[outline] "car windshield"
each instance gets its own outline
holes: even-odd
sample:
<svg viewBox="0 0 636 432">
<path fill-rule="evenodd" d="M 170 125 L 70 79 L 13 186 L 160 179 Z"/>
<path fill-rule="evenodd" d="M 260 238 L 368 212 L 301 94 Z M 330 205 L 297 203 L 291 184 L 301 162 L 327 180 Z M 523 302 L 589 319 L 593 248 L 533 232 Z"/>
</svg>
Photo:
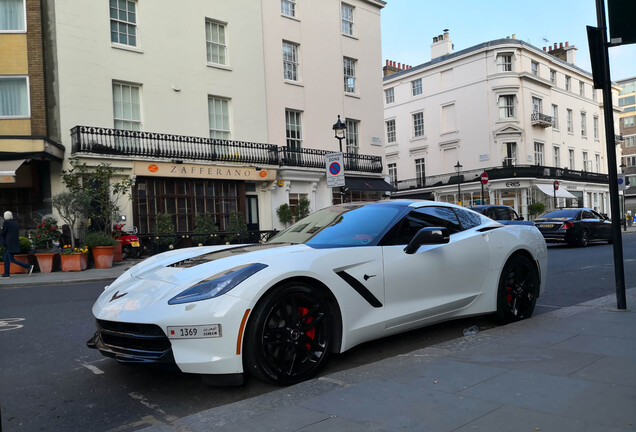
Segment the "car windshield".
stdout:
<svg viewBox="0 0 636 432">
<path fill-rule="evenodd" d="M 575 218 L 580 210 L 578 209 L 562 209 L 564 210 L 559 210 L 548 213 L 542 216 L 540 219 L 570 219 Z"/>
<path fill-rule="evenodd" d="M 363 246 L 377 243 L 380 237 L 392 223 L 404 210 L 403 206 L 384 204 L 362 204 L 358 203 L 329 207 L 318 211 L 309 215 L 270 239 L 267 243 L 302 243 L 316 248 L 327 247 Z"/>
</svg>

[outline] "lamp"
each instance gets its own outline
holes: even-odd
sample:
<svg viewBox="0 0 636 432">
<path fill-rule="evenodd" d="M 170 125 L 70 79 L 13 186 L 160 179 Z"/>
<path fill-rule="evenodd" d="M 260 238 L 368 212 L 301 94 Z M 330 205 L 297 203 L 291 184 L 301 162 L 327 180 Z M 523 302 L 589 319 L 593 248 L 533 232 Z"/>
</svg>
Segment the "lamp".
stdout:
<svg viewBox="0 0 636 432">
<path fill-rule="evenodd" d="M 463 167 L 460 163 L 459 160 L 456 165 L 453 167 L 456 169 L 457 173 L 457 177 L 458 197 L 458 204 L 461 205 L 461 193 L 460 176 L 460 172 Z"/>
<path fill-rule="evenodd" d="M 334 131 L 334 136 L 339 142 L 339 148 L 341 154 L 342 152 L 342 141 L 346 136 L 346 124 L 342 122 L 339 114 L 337 121 L 332 127 Z M 344 186 L 340 187 L 341 201 L 342 203 L 346 202 L 345 191 Z"/>
</svg>

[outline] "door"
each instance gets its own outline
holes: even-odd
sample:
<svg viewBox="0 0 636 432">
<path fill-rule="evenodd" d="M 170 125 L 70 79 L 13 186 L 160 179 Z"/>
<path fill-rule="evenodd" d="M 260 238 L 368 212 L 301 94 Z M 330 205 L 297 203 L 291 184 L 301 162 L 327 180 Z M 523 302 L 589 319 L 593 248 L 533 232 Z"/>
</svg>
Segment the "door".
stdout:
<svg viewBox="0 0 636 432">
<path fill-rule="evenodd" d="M 400 224 L 393 238 L 388 239 L 383 251 L 387 321 L 387 332 L 392 333 L 421 325 L 423 320 L 435 320 L 442 319 L 444 315 L 464 308 L 471 304 L 481 291 L 490 266 L 490 251 L 487 240 L 488 233 L 478 233 L 475 228 L 463 230 L 453 208 L 440 206 L 428 206 L 412 210 Z M 406 254 L 403 249 L 416 232 L 422 227 L 447 227 L 450 232 L 450 242 L 446 244 L 422 245 L 415 254 Z"/>
<path fill-rule="evenodd" d="M 248 231 L 259 231 L 258 206 L 258 196 L 247 195 L 246 198 L 246 222 Z"/>
</svg>

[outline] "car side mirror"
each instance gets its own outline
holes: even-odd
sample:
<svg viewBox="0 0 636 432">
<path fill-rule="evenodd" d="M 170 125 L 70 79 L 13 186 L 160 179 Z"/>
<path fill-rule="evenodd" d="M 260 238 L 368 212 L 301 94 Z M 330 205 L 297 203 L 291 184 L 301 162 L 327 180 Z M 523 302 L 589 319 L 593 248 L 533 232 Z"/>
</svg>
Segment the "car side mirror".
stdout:
<svg viewBox="0 0 636 432">
<path fill-rule="evenodd" d="M 404 252 L 408 254 L 412 254 L 416 252 L 421 245 L 430 244 L 443 244 L 448 243 L 450 238 L 448 229 L 441 227 L 427 227 L 419 230 L 404 249 Z"/>
</svg>

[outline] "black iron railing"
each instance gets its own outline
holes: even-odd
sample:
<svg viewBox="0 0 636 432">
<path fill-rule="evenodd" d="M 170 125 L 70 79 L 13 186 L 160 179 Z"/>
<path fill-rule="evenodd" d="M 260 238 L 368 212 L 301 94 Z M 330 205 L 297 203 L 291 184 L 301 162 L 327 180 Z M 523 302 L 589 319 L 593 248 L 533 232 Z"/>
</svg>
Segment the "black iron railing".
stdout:
<svg viewBox="0 0 636 432">
<path fill-rule="evenodd" d="M 485 171 L 488 175 L 489 181 L 505 179 L 534 178 L 576 181 L 583 181 L 592 183 L 609 184 L 609 176 L 606 174 L 572 170 L 565 168 L 550 167 L 535 165 L 518 165 L 463 171 L 459 176 L 455 173 L 451 173 L 434 176 L 428 176 L 424 179 L 408 179 L 398 181 L 396 187 L 398 191 L 428 187 L 433 187 L 449 185 L 455 185 L 459 181 L 462 183 L 479 182 L 481 174 Z"/>
<path fill-rule="evenodd" d="M 274 145 L 258 143 L 226 140 L 136 131 L 130 131 L 96 127 L 76 126 L 71 130 L 72 140 L 72 153 L 90 153 L 157 158 L 199 160 L 261 164 L 278 164 L 278 147 Z"/>
<path fill-rule="evenodd" d="M 553 124 L 553 120 L 552 116 L 537 112 L 533 112 L 531 115 L 531 123 L 534 125 L 538 125 L 546 127 L 552 126 Z"/>
<path fill-rule="evenodd" d="M 303 148 L 295 149 L 268 144 L 165 134 L 148 132 L 119 130 L 115 129 L 83 126 L 77 126 L 71 129 L 72 141 L 72 153 L 90 153 L 152 158 L 222 162 L 228 162 L 313 168 L 325 168 L 325 156 L 330 151 Z M 382 156 L 344 153 L 345 171 L 353 171 L 373 173 L 382 173 Z"/>
</svg>

